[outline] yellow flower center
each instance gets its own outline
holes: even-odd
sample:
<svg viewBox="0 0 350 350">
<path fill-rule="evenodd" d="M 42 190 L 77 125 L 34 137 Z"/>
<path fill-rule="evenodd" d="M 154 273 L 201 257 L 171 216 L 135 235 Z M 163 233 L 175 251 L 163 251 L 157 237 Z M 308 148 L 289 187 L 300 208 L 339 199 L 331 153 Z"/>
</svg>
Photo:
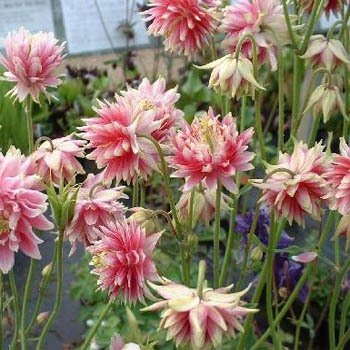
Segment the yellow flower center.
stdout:
<svg viewBox="0 0 350 350">
<path fill-rule="evenodd" d="M 90 265 L 96 266 L 94 267 L 98 268 L 101 268 L 107 265 L 103 262 L 104 257 L 107 255 L 106 252 L 102 252 L 98 254 L 94 256 L 93 255 Z"/>
<path fill-rule="evenodd" d="M 142 100 L 140 103 L 140 107 L 143 111 L 147 111 L 152 109 L 155 108 L 155 104 L 152 101 L 148 100 Z"/>
<path fill-rule="evenodd" d="M 9 225 L 8 220 L 4 218 L 1 215 L 0 217 L 0 235 L 8 233 L 9 229 Z"/>
<path fill-rule="evenodd" d="M 200 119 L 200 123 L 201 131 L 203 138 L 205 139 L 209 146 L 212 151 L 214 150 L 214 142 L 213 137 L 215 134 L 215 122 L 211 119 L 208 117 L 204 117 Z"/>
</svg>

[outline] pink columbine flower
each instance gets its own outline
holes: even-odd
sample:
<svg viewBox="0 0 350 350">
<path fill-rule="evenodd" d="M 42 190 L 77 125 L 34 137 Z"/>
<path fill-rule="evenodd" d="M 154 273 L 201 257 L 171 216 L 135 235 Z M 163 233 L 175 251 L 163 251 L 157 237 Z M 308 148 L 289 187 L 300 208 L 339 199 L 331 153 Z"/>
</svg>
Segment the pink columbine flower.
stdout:
<svg viewBox="0 0 350 350">
<path fill-rule="evenodd" d="M 256 312 L 259 310 L 244 307 L 245 303 L 241 301 L 241 297 L 246 294 L 250 287 L 238 293 L 230 293 L 233 285 L 227 287 L 214 290 L 210 288 L 205 288 L 200 296 L 198 291 L 164 279 L 164 285 L 157 285 L 149 283 L 150 287 L 157 292 L 163 300 L 143 309 L 143 311 L 147 311 L 164 310 L 161 315 L 160 328 L 167 329 L 167 340 L 173 339 L 178 347 L 184 345 L 190 345 L 192 349 L 207 349 L 216 348 L 221 345 L 223 336 L 231 337 L 235 336 L 236 331 L 243 332 L 244 330 L 241 324 L 242 320 L 247 314 Z"/>
<path fill-rule="evenodd" d="M 171 127 L 180 126 L 183 124 L 183 112 L 175 107 L 176 102 L 180 99 L 180 95 L 177 91 L 177 88 L 166 90 L 166 82 L 164 78 L 160 78 L 152 84 L 147 78 L 144 78 L 138 88 L 134 89 L 130 87 L 122 94 L 126 97 L 134 104 L 139 104 L 141 110 L 146 111 L 153 114 L 152 120 L 157 121 L 161 121 L 160 127 L 152 132 L 152 136 L 159 142 L 163 142 L 169 134 Z"/>
<path fill-rule="evenodd" d="M 77 242 L 83 242 L 85 247 L 91 245 L 94 241 L 98 240 L 100 231 L 95 229 L 101 226 L 106 226 L 110 220 L 124 220 L 125 206 L 118 201 L 129 197 L 123 193 L 124 187 L 109 188 L 110 183 L 105 183 L 103 172 L 97 175 L 89 174 L 84 184 L 79 190 L 74 211 L 74 215 L 72 220 L 66 229 L 65 234 L 72 244 L 71 254 L 75 251 Z"/>
<path fill-rule="evenodd" d="M 63 179 L 68 182 L 72 181 L 77 174 L 85 174 L 84 170 L 77 158 L 84 158 L 84 146 L 86 142 L 82 140 L 74 140 L 72 135 L 71 135 L 51 140 L 45 140 L 31 156 L 30 158 L 34 168 L 36 169 L 36 173 L 41 176 L 45 183 L 49 183 L 51 182 L 58 186 Z"/>
<path fill-rule="evenodd" d="M 44 93 L 50 99 L 50 94 L 46 91 L 47 87 L 57 87 L 61 82 L 54 70 L 62 63 L 62 54 L 65 44 L 58 45 L 58 40 L 54 37 L 53 33 L 40 32 L 33 34 L 21 27 L 19 30 L 8 34 L 7 38 L 3 41 L 6 53 L 5 57 L 0 54 L 0 65 L 4 66 L 6 70 L 3 79 L 15 83 L 15 87 L 10 90 L 8 94 L 22 102 L 29 94 L 33 101 L 38 103 L 40 93 Z"/>
<path fill-rule="evenodd" d="M 108 289 L 110 297 L 115 298 L 122 292 L 125 302 L 135 302 L 138 300 L 143 300 L 144 296 L 150 294 L 145 281 L 155 281 L 158 277 L 156 270 L 155 264 L 152 259 L 152 254 L 157 242 L 161 236 L 161 232 L 147 235 L 144 229 L 140 228 L 135 222 L 125 220 L 120 222 L 109 221 L 106 226 L 99 227 L 101 239 L 94 243 L 86 249 L 93 255 L 91 263 L 95 266 L 93 273 L 99 276 L 98 284 L 100 289 Z"/>
<path fill-rule="evenodd" d="M 210 189 L 215 188 L 218 181 L 231 192 L 237 192 L 237 187 L 233 178 L 237 171 L 246 171 L 253 168 L 251 161 L 254 157 L 254 153 L 247 151 L 249 142 L 251 141 L 253 134 L 253 128 L 250 128 L 239 134 L 236 126 L 236 122 L 231 114 L 227 114 L 221 121 L 218 116 L 215 116 L 213 110 L 209 109 L 208 113 L 202 116 L 195 118 L 191 125 L 186 125 L 183 130 L 173 133 L 171 140 L 171 150 L 172 154 L 169 158 L 170 166 L 177 170 L 171 176 L 185 179 L 184 191 L 186 192 L 202 181 Z"/>
<path fill-rule="evenodd" d="M 346 143 L 345 139 L 341 136 L 339 146 L 340 154 L 335 154 L 332 160 L 332 162 L 326 174 L 326 177 L 330 184 L 330 188 L 329 192 L 326 196 L 330 201 L 330 207 L 332 210 L 336 210 L 343 215 L 350 215 L 350 147 Z"/>
<path fill-rule="evenodd" d="M 341 63 L 349 65 L 350 64 L 349 55 L 346 51 L 341 41 L 334 39 L 329 39 L 322 35 L 314 35 L 310 38 L 310 42 L 308 48 L 305 53 L 301 58 L 306 59 L 310 59 L 312 65 L 318 68 L 320 67 L 324 67 L 330 70 L 337 68 Z"/>
<path fill-rule="evenodd" d="M 286 23 L 283 11 L 283 7 L 274 0 L 241 0 L 230 6 L 226 7 L 220 30 L 226 34 L 226 36 L 222 43 L 223 47 L 228 49 L 234 52 L 240 39 L 246 34 L 252 34 L 258 47 L 258 58 L 261 63 L 268 61 L 273 71 L 277 69 L 277 47 L 288 44 L 290 40 Z M 253 53 L 251 40 L 246 40 L 243 44 L 241 53 L 251 60 Z"/>
<path fill-rule="evenodd" d="M 179 212 L 180 217 L 181 221 L 187 222 L 189 218 L 190 210 L 190 205 L 191 201 L 192 191 L 194 191 L 193 196 L 193 209 L 192 226 L 194 227 L 197 222 L 198 221 L 208 226 L 210 221 L 214 218 L 215 214 L 216 202 L 216 193 L 215 189 L 208 189 L 204 184 L 200 184 L 196 186 L 190 191 L 183 192 L 176 206 Z M 228 203 L 230 198 L 222 192 L 221 197 L 221 210 L 229 210 Z"/>
<path fill-rule="evenodd" d="M 137 344 L 132 342 L 128 343 L 124 343 L 123 339 L 122 338 L 119 334 L 117 334 L 112 337 L 111 342 L 109 348 L 109 350 L 141 350 L 140 346 Z"/>
<path fill-rule="evenodd" d="M 83 120 L 87 125 L 80 128 L 82 131 L 81 136 L 89 141 L 88 147 L 95 149 L 86 158 L 95 160 L 99 169 L 105 168 L 104 174 L 107 180 L 115 179 L 118 181 L 123 180 L 129 183 L 136 180 L 140 176 L 144 178 L 151 174 L 153 170 L 158 170 L 159 157 L 156 149 L 150 140 L 142 136 L 150 137 L 162 124 L 162 120 L 154 120 L 155 114 L 150 110 L 142 110 L 140 104 L 134 104 L 129 98 L 116 95 L 116 101 L 112 103 L 108 102 L 100 102 L 100 108 L 94 108 L 99 117 L 84 119 Z"/>
<path fill-rule="evenodd" d="M 199 0 L 150 0 L 150 9 L 143 12 L 147 16 L 146 21 L 153 21 L 148 29 L 149 33 L 155 36 L 165 36 L 165 49 L 174 52 L 191 56 L 208 46 L 210 37 L 214 30 L 214 20 L 212 16 L 205 7 L 201 6 Z"/>
<path fill-rule="evenodd" d="M 292 154 L 280 153 L 279 160 L 277 165 L 266 164 L 266 180 L 253 180 L 252 183 L 263 190 L 263 195 L 261 201 L 265 201 L 274 209 L 275 213 L 278 218 L 285 217 L 291 225 L 294 220 L 303 225 L 305 214 L 310 214 L 316 221 L 321 219 L 322 206 L 325 202 L 324 197 L 328 192 L 328 183 L 325 177 L 328 160 L 320 142 L 313 147 L 309 149 L 302 141 L 294 145 L 294 150 Z"/>
<path fill-rule="evenodd" d="M 347 0 L 326 0 L 324 4 L 324 11 L 328 19 L 333 12 L 333 15 L 337 16 L 341 9 L 343 5 L 344 4 L 348 2 Z M 316 0 L 300 0 L 301 6 L 302 8 L 306 13 L 311 14 L 315 1 Z"/>
<path fill-rule="evenodd" d="M 21 251 L 25 254 L 35 259 L 40 259 L 41 256 L 37 245 L 43 242 L 33 233 L 33 228 L 45 231 L 53 229 L 53 224 L 47 220 L 43 214 L 46 210 L 48 205 L 46 195 L 35 189 L 40 179 L 37 175 L 26 175 L 26 169 L 23 168 L 24 160 L 19 151 L 14 148 L 10 148 L 6 155 L 0 154 L 0 271 L 7 274 L 12 268 L 14 264 L 14 256 L 16 252 Z"/>
</svg>

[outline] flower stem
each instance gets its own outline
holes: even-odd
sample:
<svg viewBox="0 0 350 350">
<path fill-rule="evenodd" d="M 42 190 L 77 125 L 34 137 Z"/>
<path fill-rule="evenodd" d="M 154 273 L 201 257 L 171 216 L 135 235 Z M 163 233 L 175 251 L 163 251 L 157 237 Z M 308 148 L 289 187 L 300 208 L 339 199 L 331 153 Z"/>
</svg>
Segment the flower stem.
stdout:
<svg viewBox="0 0 350 350">
<path fill-rule="evenodd" d="M 335 350 L 343 350 L 345 346 L 350 339 L 350 327 L 345 334 L 344 334 L 340 340 L 340 341 L 338 345 Z"/>
<path fill-rule="evenodd" d="M 284 139 L 284 63 L 283 52 L 282 48 L 279 55 L 278 68 L 278 101 L 279 107 L 278 112 L 279 110 L 278 117 L 278 150 L 282 150 L 283 149 Z"/>
<path fill-rule="evenodd" d="M 293 292 L 291 294 L 281 310 L 276 317 L 274 321 L 273 326 L 276 327 L 280 322 L 288 311 L 295 300 L 298 296 L 299 293 L 303 286 L 306 282 L 313 269 L 314 263 L 313 265 L 312 263 L 307 266 L 306 270 L 303 274 L 294 288 Z M 271 327 L 269 327 L 265 332 L 264 334 L 259 337 L 259 339 L 250 350 L 257 350 L 262 348 L 263 343 L 268 337 L 271 333 Z"/>
<path fill-rule="evenodd" d="M 34 136 L 33 131 L 32 112 L 32 101 L 29 97 L 25 102 L 24 106 L 26 118 L 27 127 L 28 147 L 28 153 L 31 154 L 34 148 Z"/>
<path fill-rule="evenodd" d="M 10 346 L 10 350 L 14 350 L 18 347 L 17 346 L 19 331 L 19 322 L 20 318 L 19 303 L 18 293 L 14 276 L 12 269 L 9 273 L 9 280 L 10 284 L 11 292 L 13 296 L 14 310 L 15 315 L 14 320 L 15 324 L 14 328 L 13 337 Z"/>
<path fill-rule="evenodd" d="M 202 298 L 204 283 L 205 279 L 206 263 L 203 259 L 199 262 L 198 279 L 197 286 L 197 290 L 199 298 Z"/>
<path fill-rule="evenodd" d="M 335 318 L 336 306 L 339 299 L 339 296 L 341 288 L 341 284 L 346 274 L 350 267 L 350 259 L 349 257 L 337 275 L 335 286 L 332 292 L 332 296 L 330 304 L 329 315 L 328 320 L 329 342 L 329 348 L 331 349 L 335 349 L 336 347 L 335 332 Z"/>
<path fill-rule="evenodd" d="M 233 207 L 230 218 L 230 223 L 226 246 L 224 259 L 220 275 L 219 282 L 219 286 L 221 286 L 224 284 L 228 267 L 231 261 L 232 250 L 234 239 L 234 234 L 236 223 L 236 215 L 238 202 L 238 198 L 237 194 L 234 198 L 233 203 Z"/>
<path fill-rule="evenodd" d="M 340 322 L 339 341 L 340 342 L 342 337 L 343 337 L 345 332 L 345 328 L 347 324 L 347 316 L 350 305 L 350 293 L 348 290 L 348 293 L 347 293 L 344 301 L 342 306 Z"/>
<path fill-rule="evenodd" d="M 272 336 L 274 349 L 278 350 L 281 349 L 281 345 L 276 333 L 276 327 L 274 324 L 274 320 L 272 300 L 273 293 L 272 288 L 273 280 L 272 278 L 273 274 L 274 252 L 275 247 L 277 243 L 276 240 L 275 223 L 273 212 L 271 214 L 270 234 L 269 237 L 269 242 L 267 256 L 267 263 L 266 286 L 266 306 L 269 328 L 270 326 Z"/>
<path fill-rule="evenodd" d="M 214 249 L 214 282 L 214 286 L 216 289 L 219 285 L 220 263 L 220 238 L 221 210 L 220 205 L 221 207 L 221 184 L 219 180 L 218 180 L 216 188 L 215 212 L 215 226 L 213 243 Z"/>
<path fill-rule="evenodd" d="M 63 248 L 64 228 L 59 228 L 59 232 L 58 236 L 56 257 L 57 267 L 57 276 L 56 295 L 56 299 L 55 304 L 53 310 L 48 319 L 41 333 L 37 346 L 36 350 L 40 350 L 43 348 L 47 332 L 48 332 L 50 328 L 52 323 L 56 317 L 60 309 L 61 304 L 62 300 L 63 282 Z"/>
<path fill-rule="evenodd" d="M 103 320 L 111 308 L 113 304 L 114 300 L 112 299 L 111 298 L 100 315 L 93 327 L 88 334 L 85 340 L 80 349 L 82 350 L 86 350 L 90 349 L 90 344 L 93 338 L 100 326 Z"/>
<path fill-rule="evenodd" d="M 285 18 L 289 35 L 290 38 L 293 46 L 294 46 L 296 49 L 297 45 L 294 34 L 290 19 L 289 14 L 289 12 L 287 2 L 286 0 L 282 0 L 283 7 L 284 13 Z"/>
<path fill-rule="evenodd" d="M 311 131 L 309 136 L 308 145 L 310 148 L 315 143 L 317 135 L 317 133 L 320 123 L 320 118 L 316 116 L 314 117 L 313 118 Z"/>
</svg>

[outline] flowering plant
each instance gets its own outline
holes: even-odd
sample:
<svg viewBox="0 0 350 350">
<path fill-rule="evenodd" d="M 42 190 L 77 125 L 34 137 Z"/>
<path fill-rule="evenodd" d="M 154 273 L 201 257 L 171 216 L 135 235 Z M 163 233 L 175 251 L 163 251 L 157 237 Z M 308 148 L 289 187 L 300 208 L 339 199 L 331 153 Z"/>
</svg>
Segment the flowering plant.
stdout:
<svg viewBox="0 0 350 350">
<path fill-rule="evenodd" d="M 134 334 L 124 340 L 123 329 L 115 329 L 109 349 L 147 349 L 173 347 L 184 349 L 282 349 L 292 345 L 293 350 L 313 346 L 318 330 L 316 325 L 308 337 L 302 333 L 318 283 L 317 274 L 326 265 L 333 280 L 333 290 L 320 317 L 321 321 L 328 315 L 328 349 L 344 350 L 350 340 L 350 329 L 347 322 L 350 306 L 350 293 L 342 295 L 350 264 L 348 250 L 350 243 L 350 179 L 349 117 L 350 107 L 349 65 L 350 32 L 348 26 L 350 11 L 348 1 L 294 1 L 292 6 L 285 0 L 240 0 L 229 6 L 223 1 L 195 0 L 151 0 L 143 14 L 151 35 L 163 38 L 165 50 L 189 57 L 195 70 L 212 70 L 207 84 L 221 103 L 198 111 L 188 119 L 178 105 L 181 88 L 171 86 L 161 77 L 153 81 L 146 77 L 116 92 L 113 98 L 98 102 L 93 108 L 95 115 L 84 120 L 74 133 L 53 139 L 44 136 L 34 140 L 32 110 L 33 102 L 40 109 L 45 100 L 54 97 L 53 91 L 62 81 L 56 70 L 63 60 L 64 43 L 60 45 L 51 33 L 32 33 L 22 28 L 9 34 L 4 42 L 5 52 L 0 61 L 5 70 L 1 79 L 13 85 L 6 95 L 22 104 L 28 135 L 28 151 L 25 155 L 13 146 L 0 152 L 0 322 L 8 304 L 14 311 L 14 323 L 10 348 L 26 350 L 37 320 L 40 334 L 33 339 L 37 350 L 48 348 L 47 336 L 61 308 L 64 285 L 64 240 L 70 245 L 69 260 L 80 245 L 89 259 L 94 281 L 94 293 L 105 293 L 103 310 L 79 345 L 82 350 L 98 347 L 96 336 L 105 318 L 116 308 L 127 306 L 127 317 Z M 28 321 L 28 305 L 41 244 L 40 231 L 53 230 L 55 245 L 50 264 L 43 269 L 37 302 L 32 317 Z M 19 250 L 31 259 L 22 298 L 13 272 Z M 338 15 L 339 19 L 325 35 L 313 34 L 322 13 Z M 267 121 L 264 109 L 272 79 L 277 80 L 278 92 L 275 107 Z M 41 310 L 42 297 L 55 273 L 56 295 L 51 310 Z M 293 57 L 293 86 L 291 99 L 285 84 L 287 55 Z M 157 326 L 143 331 L 142 315 L 154 314 Z M 90 172 L 82 164 L 82 159 L 95 164 L 95 172 Z M 11 298 L 5 298 L 4 283 L 9 280 Z M 334 255 L 329 255 L 323 247 L 334 246 Z M 342 308 L 338 318 L 336 310 L 341 300 Z M 302 95 L 304 79 L 308 87 Z M 0 349 L 4 334 L 0 331 Z M 156 200 L 148 194 L 156 192 Z"/>
</svg>

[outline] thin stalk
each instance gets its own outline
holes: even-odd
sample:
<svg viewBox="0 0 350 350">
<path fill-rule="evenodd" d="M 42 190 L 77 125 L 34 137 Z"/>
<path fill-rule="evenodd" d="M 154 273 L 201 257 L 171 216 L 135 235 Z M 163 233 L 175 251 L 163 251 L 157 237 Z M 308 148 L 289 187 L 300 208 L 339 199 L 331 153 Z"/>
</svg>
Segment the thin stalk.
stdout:
<svg viewBox="0 0 350 350">
<path fill-rule="evenodd" d="M 330 349 L 335 349 L 336 347 L 335 330 L 335 318 L 336 306 L 338 301 L 341 288 L 341 283 L 347 272 L 350 267 L 350 258 L 348 258 L 348 259 L 341 269 L 338 273 L 336 279 L 335 286 L 332 292 L 332 297 L 331 299 L 329 313 L 328 322 L 329 328 L 328 326 L 329 338 L 329 345 Z"/>
<path fill-rule="evenodd" d="M 181 259 L 182 263 L 182 271 L 183 281 L 185 285 L 189 285 L 190 283 L 190 271 L 189 256 L 188 258 L 189 253 L 187 245 L 185 242 L 179 242 Z"/>
<path fill-rule="evenodd" d="M 44 344 L 47 332 L 48 332 L 52 324 L 56 317 L 59 312 L 62 301 L 63 281 L 63 248 L 64 228 L 59 228 L 59 232 L 58 236 L 56 257 L 57 265 L 57 278 L 56 293 L 56 297 L 55 304 L 53 310 L 44 326 L 39 338 L 39 340 L 36 349 L 39 350 L 43 349 Z"/>
<path fill-rule="evenodd" d="M 271 223 L 269 241 L 267 256 L 267 264 L 266 287 L 266 307 L 269 327 L 271 328 L 271 331 L 274 349 L 278 350 L 282 348 L 276 332 L 276 327 L 274 324 L 274 319 L 272 303 L 273 290 L 272 289 L 273 277 L 272 279 L 273 273 L 274 251 L 276 244 L 276 237 L 274 227 L 275 225 L 273 212 L 271 215 Z"/>
<path fill-rule="evenodd" d="M 341 40 L 343 36 L 346 31 L 349 32 L 348 27 L 347 29 L 349 19 L 350 17 L 350 6 L 348 6 L 348 7 L 342 22 L 343 22 L 343 24 L 340 30 L 339 35 L 339 40 Z"/>
<path fill-rule="evenodd" d="M 114 300 L 112 299 L 110 299 L 108 303 L 100 315 L 93 327 L 88 334 L 85 340 L 80 349 L 82 350 L 86 350 L 90 349 L 90 344 L 92 340 L 100 326 L 103 320 L 107 314 L 110 310 L 113 304 Z"/>
<path fill-rule="evenodd" d="M 246 115 L 247 107 L 247 98 L 248 97 L 244 96 L 242 98 L 240 118 L 240 132 L 243 132 L 245 128 Z"/>
<path fill-rule="evenodd" d="M 204 260 L 201 260 L 199 263 L 198 277 L 197 284 L 197 290 L 199 298 L 202 298 L 203 290 L 205 279 L 206 264 Z"/>
<path fill-rule="evenodd" d="M 33 327 L 36 321 L 37 315 L 39 314 L 40 308 L 44 299 L 45 293 L 46 290 L 51 278 L 54 268 L 56 262 L 57 252 L 57 245 L 55 245 L 53 260 L 51 268 L 49 272 L 44 277 L 41 282 L 39 286 L 39 294 L 34 310 L 32 314 L 32 317 L 26 329 L 26 334 L 28 335 Z"/>
<path fill-rule="evenodd" d="M 349 115 L 350 109 L 350 95 L 349 74 L 349 70 L 348 65 L 344 65 L 344 77 L 345 99 L 345 109 L 346 115 Z M 348 29 L 343 33 L 345 34 L 344 43 L 346 51 L 349 52 L 350 46 L 349 30 Z M 347 138 L 348 136 L 349 125 L 349 121 L 345 118 L 343 118 L 343 136 Z M 347 27 L 348 19 L 349 21 L 350 11 L 350 6 L 349 6 L 346 14 L 345 23 L 346 25 L 343 25 L 342 29 Z M 341 39 L 341 34 L 340 37 Z"/>
<path fill-rule="evenodd" d="M 234 241 L 234 234 L 236 223 L 236 216 L 238 201 L 238 196 L 234 196 L 233 204 L 233 208 L 231 212 L 230 221 L 229 231 L 228 233 L 226 246 L 224 258 L 219 280 L 219 286 L 222 286 L 224 284 L 228 267 L 231 261 L 232 250 Z"/>
<path fill-rule="evenodd" d="M 24 105 L 27 127 L 28 147 L 28 152 L 30 155 L 33 151 L 34 147 L 34 135 L 33 131 L 32 112 L 32 101 L 29 97 Z"/>
<path fill-rule="evenodd" d="M 343 350 L 345 346 L 348 342 L 350 339 L 350 327 L 345 334 L 344 334 L 335 350 Z"/>
<path fill-rule="evenodd" d="M 278 117 L 278 150 L 282 150 L 284 142 L 284 64 L 283 51 L 281 48 L 281 51 L 279 55 L 278 66 L 279 67 L 278 72 L 278 101 L 279 107 L 278 112 L 279 110 Z"/>
<path fill-rule="evenodd" d="M 138 206 L 139 198 L 139 184 L 138 180 L 135 180 L 134 184 L 133 185 L 133 196 L 132 203 L 133 207 L 137 207 Z"/>
<path fill-rule="evenodd" d="M 9 273 L 9 279 L 11 291 L 13 298 L 14 310 L 15 314 L 14 321 L 15 323 L 13 337 L 10 346 L 10 350 L 15 350 L 17 347 L 18 338 L 19 334 L 19 325 L 20 315 L 19 300 L 18 293 L 14 276 L 12 269 Z"/>
<path fill-rule="evenodd" d="M 284 13 L 285 18 L 289 35 L 293 47 L 297 48 L 297 45 L 294 34 L 290 19 L 288 7 L 287 2 L 286 0 L 282 0 L 283 7 Z"/>
<path fill-rule="evenodd" d="M 274 320 L 273 326 L 275 327 L 279 324 L 294 302 L 303 286 L 306 282 L 313 269 L 314 265 L 314 264 L 310 263 L 307 267 L 305 271 L 294 288 L 293 292 L 292 292 L 281 310 Z M 269 327 L 264 333 L 264 334 L 259 337 L 259 339 L 250 350 L 254 350 L 261 349 L 263 343 L 264 343 L 271 333 L 271 327 Z"/>
<path fill-rule="evenodd" d="M 29 300 L 32 289 L 32 286 L 34 274 L 36 267 L 36 261 L 35 259 L 31 259 L 31 260 L 28 273 L 27 281 L 25 287 L 24 293 L 23 300 L 21 315 L 20 338 L 21 342 L 21 349 L 23 350 L 27 349 L 26 325 L 26 319 Z"/>
<path fill-rule="evenodd" d="M 308 146 L 311 147 L 315 143 L 319 126 L 320 124 L 320 117 L 317 116 L 313 117 L 313 119 L 312 126 L 308 141 Z"/>
<path fill-rule="evenodd" d="M 217 183 L 216 196 L 215 221 L 215 227 L 213 239 L 213 250 L 214 272 L 214 288 L 218 288 L 219 285 L 220 263 L 219 259 L 220 255 L 220 250 L 219 243 L 220 245 L 221 212 L 221 185 L 219 179 Z"/>
<path fill-rule="evenodd" d="M 146 189 L 146 185 L 144 180 L 140 180 L 140 207 L 145 207 L 145 201 Z"/>
<path fill-rule="evenodd" d="M 340 322 L 339 341 L 340 342 L 342 337 L 344 336 L 345 330 L 347 323 L 346 324 L 347 319 L 347 315 L 350 305 L 350 293 L 348 290 L 348 294 L 347 292 L 344 302 L 342 306 Z"/>
</svg>

